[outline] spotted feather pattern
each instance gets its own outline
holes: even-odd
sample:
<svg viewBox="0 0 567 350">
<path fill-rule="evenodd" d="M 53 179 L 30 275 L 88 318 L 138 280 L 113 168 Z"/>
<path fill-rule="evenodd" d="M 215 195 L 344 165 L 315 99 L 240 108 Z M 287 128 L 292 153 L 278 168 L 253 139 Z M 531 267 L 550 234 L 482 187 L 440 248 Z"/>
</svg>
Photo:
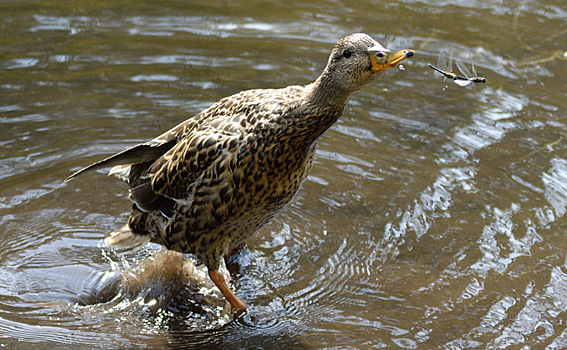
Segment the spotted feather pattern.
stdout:
<svg viewBox="0 0 567 350">
<path fill-rule="evenodd" d="M 348 95 L 377 78 L 381 73 L 372 71 L 368 49 L 378 44 L 365 34 L 354 34 L 339 41 L 335 46 L 323 73 L 314 83 L 304 86 L 290 86 L 285 88 L 248 90 L 222 99 L 205 110 L 149 142 L 134 147 L 77 172 L 71 178 L 89 169 L 113 165 L 111 173 L 130 184 L 130 197 L 134 203 L 128 224 L 133 234 L 150 236 L 150 240 L 176 251 L 195 254 L 210 270 L 216 270 L 223 255 L 272 219 L 295 195 L 311 169 L 317 139 L 342 115 Z M 349 55 L 344 55 L 345 50 L 349 50 Z"/>
</svg>

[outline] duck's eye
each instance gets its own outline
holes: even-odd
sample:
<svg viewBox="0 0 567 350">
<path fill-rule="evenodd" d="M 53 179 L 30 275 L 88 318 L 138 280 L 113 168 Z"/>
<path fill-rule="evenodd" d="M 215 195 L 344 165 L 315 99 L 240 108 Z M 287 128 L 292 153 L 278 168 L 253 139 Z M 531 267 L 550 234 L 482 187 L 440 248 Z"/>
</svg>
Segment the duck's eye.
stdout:
<svg viewBox="0 0 567 350">
<path fill-rule="evenodd" d="M 379 58 L 383 58 L 385 55 L 385 53 L 383 52 L 380 52 L 376 53 L 376 56 Z"/>
<path fill-rule="evenodd" d="M 348 58 L 350 58 L 352 55 L 351 51 L 347 50 L 343 51 L 343 57 Z"/>
</svg>

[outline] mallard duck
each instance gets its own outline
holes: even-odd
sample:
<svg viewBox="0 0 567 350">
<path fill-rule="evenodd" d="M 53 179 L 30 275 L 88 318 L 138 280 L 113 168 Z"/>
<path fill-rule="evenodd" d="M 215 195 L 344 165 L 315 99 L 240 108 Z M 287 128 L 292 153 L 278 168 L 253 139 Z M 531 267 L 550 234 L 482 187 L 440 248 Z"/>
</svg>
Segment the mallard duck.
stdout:
<svg viewBox="0 0 567 350">
<path fill-rule="evenodd" d="M 159 244 L 170 250 L 192 254 L 207 267 L 209 276 L 237 313 L 245 310 L 246 306 L 229 288 L 224 278 L 218 271 L 220 261 L 227 252 L 241 244 L 248 237 L 275 217 L 295 195 L 311 169 L 317 140 L 342 114 L 349 95 L 374 81 L 387 69 L 414 55 L 414 50 L 390 51 L 366 34 L 358 33 L 344 37 L 334 45 L 326 67 L 316 81 L 303 87 L 295 85 L 277 89 L 257 89 L 244 91 L 225 98 L 152 140 L 135 146 L 84 168 L 71 175 L 66 182 L 86 171 L 114 165 L 109 172 L 130 185 L 129 196 L 133 203 L 132 212 L 126 225 L 113 233 L 104 241 L 108 244 L 119 247 L 131 247 L 151 241 Z"/>
</svg>

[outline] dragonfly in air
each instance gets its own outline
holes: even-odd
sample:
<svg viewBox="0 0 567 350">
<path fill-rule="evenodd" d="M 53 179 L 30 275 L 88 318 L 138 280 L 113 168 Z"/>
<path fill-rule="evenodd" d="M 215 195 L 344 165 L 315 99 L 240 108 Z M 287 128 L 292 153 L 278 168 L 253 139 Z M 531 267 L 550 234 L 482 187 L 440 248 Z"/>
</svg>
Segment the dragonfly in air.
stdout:
<svg viewBox="0 0 567 350">
<path fill-rule="evenodd" d="M 462 87 L 466 87 L 472 83 L 486 83 L 486 78 L 477 76 L 476 70 L 473 63 L 471 57 L 471 65 L 472 73 L 468 69 L 462 62 L 456 60 L 456 64 L 459 70 L 465 77 L 458 75 L 452 71 L 452 52 L 449 58 L 449 62 L 450 63 L 446 64 L 445 59 L 446 55 L 446 51 L 442 51 L 438 59 L 438 66 L 446 66 L 448 70 L 444 70 L 433 65 L 428 63 L 429 67 L 433 69 L 442 75 L 446 78 L 453 80 L 454 83 Z"/>
</svg>

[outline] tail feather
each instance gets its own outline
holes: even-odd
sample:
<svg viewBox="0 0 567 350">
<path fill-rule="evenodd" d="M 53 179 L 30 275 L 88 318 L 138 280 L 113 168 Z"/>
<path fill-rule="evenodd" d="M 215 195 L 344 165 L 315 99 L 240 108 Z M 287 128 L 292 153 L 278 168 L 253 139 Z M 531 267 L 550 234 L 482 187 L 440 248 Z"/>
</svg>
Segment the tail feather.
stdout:
<svg viewBox="0 0 567 350">
<path fill-rule="evenodd" d="M 157 144 L 154 142 L 143 143 L 130 148 L 79 170 L 68 177 L 64 182 L 68 182 L 77 176 L 87 171 L 112 166 L 134 164 L 153 161 L 160 157 L 175 145 L 176 141 L 177 140 L 173 139 L 166 142 Z"/>
<path fill-rule="evenodd" d="M 149 235 L 142 235 L 133 233 L 128 224 L 126 224 L 119 229 L 111 233 L 104 241 L 108 245 L 116 249 L 118 249 L 123 253 L 127 253 L 134 252 L 140 249 L 147 243 L 151 240 Z"/>
</svg>

